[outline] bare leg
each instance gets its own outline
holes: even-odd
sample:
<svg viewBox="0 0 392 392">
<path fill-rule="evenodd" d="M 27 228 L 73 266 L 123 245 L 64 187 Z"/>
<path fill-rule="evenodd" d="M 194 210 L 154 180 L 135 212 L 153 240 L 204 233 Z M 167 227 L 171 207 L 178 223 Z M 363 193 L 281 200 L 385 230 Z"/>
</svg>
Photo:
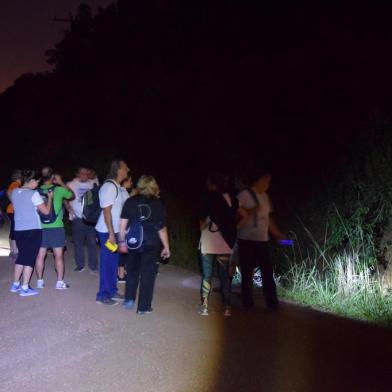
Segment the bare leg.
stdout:
<svg viewBox="0 0 392 392">
<path fill-rule="evenodd" d="M 14 273 L 14 282 L 16 282 L 20 281 L 21 276 L 23 271 L 24 266 L 19 264 L 15 264 Z"/>
<path fill-rule="evenodd" d="M 36 266 L 35 264 L 37 279 L 41 280 L 43 277 L 44 270 L 45 264 L 45 259 L 47 251 L 47 249 L 41 247 L 38 254 L 36 261 Z"/>
<path fill-rule="evenodd" d="M 125 277 L 125 268 L 121 266 L 119 267 L 118 268 L 118 274 L 119 278 L 124 279 Z"/>
<path fill-rule="evenodd" d="M 57 281 L 62 281 L 64 277 L 64 267 L 63 248 L 61 247 L 57 248 L 53 248 L 53 252 L 55 260 L 55 267 L 57 274 Z"/>
<path fill-rule="evenodd" d="M 29 285 L 30 280 L 33 270 L 33 268 L 28 266 L 24 266 L 23 271 L 23 280 L 22 285 L 24 286 Z"/>
</svg>

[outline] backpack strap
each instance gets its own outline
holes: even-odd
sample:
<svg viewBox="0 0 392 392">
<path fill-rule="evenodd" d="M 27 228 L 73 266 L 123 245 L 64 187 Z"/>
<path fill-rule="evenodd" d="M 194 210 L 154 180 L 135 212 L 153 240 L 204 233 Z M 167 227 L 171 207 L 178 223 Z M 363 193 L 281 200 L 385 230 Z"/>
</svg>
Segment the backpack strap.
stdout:
<svg viewBox="0 0 392 392">
<path fill-rule="evenodd" d="M 257 207 L 261 204 L 260 203 L 258 199 L 256 194 L 253 189 L 249 187 L 250 188 L 246 188 L 246 189 L 251 196 L 253 200 L 255 203 L 255 207 Z M 258 225 L 258 219 L 257 212 L 253 214 L 253 221 L 254 227 L 257 227 Z"/>
<path fill-rule="evenodd" d="M 104 183 L 110 182 L 111 183 L 115 186 L 116 190 L 116 198 L 115 198 L 116 200 L 119 194 L 119 191 L 116 183 L 114 183 L 116 182 L 110 179 L 106 180 Z"/>
</svg>

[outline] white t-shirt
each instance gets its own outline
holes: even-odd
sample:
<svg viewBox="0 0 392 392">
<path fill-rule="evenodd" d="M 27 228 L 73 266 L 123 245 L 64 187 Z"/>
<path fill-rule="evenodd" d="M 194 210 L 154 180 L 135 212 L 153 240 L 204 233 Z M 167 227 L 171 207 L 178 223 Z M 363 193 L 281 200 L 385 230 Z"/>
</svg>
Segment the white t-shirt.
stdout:
<svg viewBox="0 0 392 392">
<path fill-rule="evenodd" d="M 73 191 L 75 195 L 75 199 L 71 200 L 70 204 L 77 218 L 82 218 L 82 198 L 85 193 L 94 187 L 94 183 L 95 184 L 93 180 L 87 180 L 86 182 L 82 182 L 76 178 L 66 185 Z M 70 221 L 75 217 L 70 216 Z"/>
<path fill-rule="evenodd" d="M 41 221 L 39 216 L 37 212 L 37 206 L 44 203 L 44 202 L 40 194 L 36 191 L 31 189 L 25 188 L 17 188 L 12 191 L 11 196 L 11 200 L 13 204 L 14 208 L 15 230 L 19 231 L 41 229 Z"/>
<path fill-rule="evenodd" d="M 122 190 L 122 187 L 113 180 L 111 180 L 104 183 L 99 191 L 99 195 L 100 205 L 102 209 L 109 206 L 112 206 L 111 212 L 113 228 L 115 233 L 119 233 L 120 223 L 120 217 L 123 206 L 126 200 L 129 196 L 127 192 Z M 103 211 L 102 210 L 97 223 L 95 227 L 98 232 L 105 233 L 109 233 L 104 219 Z"/>
<path fill-rule="evenodd" d="M 213 222 L 210 232 L 209 226 L 210 222 L 210 218 L 208 216 L 207 220 L 208 226 L 202 230 L 201 234 L 200 243 L 200 249 L 202 254 L 232 254 L 233 251 L 228 245 L 221 235 L 220 231 L 217 231 L 217 227 Z M 230 197 L 226 192 L 223 196 L 230 207 L 232 205 Z"/>
<path fill-rule="evenodd" d="M 246 223 L 238 231 L 238 239 L 258 241 L 264 242 L 269 240 L 269 215 L 273 210 L 268 194 L 264 192 L 260 194 L 255 193 L 259 203 L 259 207 L 256 216 L 251 215 Z M 246 188 L 237 195 L 240 206 L 246 209 L 251 209 L 256 207 L 255 200 Z"/>
</svg>

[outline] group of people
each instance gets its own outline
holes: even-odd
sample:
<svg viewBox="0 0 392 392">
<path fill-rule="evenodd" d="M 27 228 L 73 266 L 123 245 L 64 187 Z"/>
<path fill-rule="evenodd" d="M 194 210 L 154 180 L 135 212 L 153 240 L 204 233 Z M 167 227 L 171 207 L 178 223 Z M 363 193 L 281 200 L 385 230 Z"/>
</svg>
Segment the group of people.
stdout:
<svg viewBox="0 0 392 392">
<path fill-rule="evenodd" d="M 85 246 L 87 250 L 87 264 L 91 271 L 99 271 L 99 286 L 95 302 L 106 305 L 117 305 L 120 301 L 125 309 L 134 309 L 138 288 L 137 314 L 147 314 L 152 312 L 152 302 L 159 261 L 170 257 L 170 251 L 165 208 L 160 198 L 160 189 L 154 177 L 143 174 L 134 188 L 127 164 L 122 160 L 114 160 L 111 164 L 105 181 L 101 186 L 94 171 L 86 167 L 79 167 L 73 180 L 65 184 L 61 176 L 47 166 L 39 172 L 34 170 L 15 170 L 7 192 L 11 203 L 7 206 L 7 213 L 10 219 L 10 256 L 15 260 L 14 279 L 10 291 L 21 296 L 36 296 L 45 286 L 44 276 L 45 260 L 48 250 L 53 252 L 57 277 L 55 287 L 58 291 L 67 289 L 71 286 L 64 280 L 64 251 L 66 239 L 63 220 L 65 209 L 71 222 L 74 247 L 75 271 L 82 272 L 85 268 Z M 199 245 L 202 277 L 201 282 L 201 300 L 199 315 L 207 316 L 214 264 L 218 266 L 221 293 L 225 316 L 231 316 L 231 282 L 235 265 L 234 260 L 238 258 L 242 281 L 241 286 L 242 305 L 246 308 L 253 307 L 253 274 L 256 267 L 260 268 L 263 284 L 263 290 L 268 308 L 275 312 L 279 306 L 269 253 L 269 233 L 278 239 L 286 238 L 271 218 L 272 206 L 267 192 L 271 182 L 271 173 L 259 172 L 249 182 L 250 187 L 244 187 L 236 195 L 229 191 L 227 175 L 215 172 L 208 176 L 206 195 L 201 203 L 200 216 L 200 229 L 201 233 Z M 98 187 L 100 214 L 97 222 L 87 222 L 83 215 L 83 199 L 86 193 Z M 127 235 L 132 223 L 141 220 L 143 228 L 143 244 L 137 249 L 129 249 Z M 29 285 L 34 268 L 37 276 L 36 290 Z M 118 293 L 118 284 L 125 280 L 125 295 Z M 98 263 L 97 240 L 100 248 Z"/>
<path fill-rule="evenodd" d="M 227 175 L 215 172 L 209 175 L 207 181 L 207 192 L 200 210 L 200 228 L 201 232 L 200 245 L 202 279 L 200 292 L 201 296 L 200 315 L 208 316 L 208 301 L 210 297 L 214 263 L 218 266 L 218 272 L 225 316 L 230 316 L 231 283 L 234 271 L 239 263 L 241 275 L 241 296 L 243 308 L 250 308 L 254 306 L 253 291 L 253 276 L 255 269 L 259 267 L 262 277 L 263 291 L 268 309 L 272 311 L 278 310 L 279 306 L 269 251 L 269 237 L 270 233 L 278 240 L 283 240 L 287 237 L 281 232 L 271 215 L 273 211 L 267 191 L 271 183 L 271 173 L 264 171 L 259 171 L 249 178 L 248 187 L 240 186 L 236 195 L 230 194 Z"/>
<path fill-rule="evenodd" d="M 99 266 L 99 287 L 96 297 L 96 302 L 106 305 L 115 305 L 122 301 L 124 309 L 133 309 L 139 287 L 137 310 L 138 314 L 147 314 L 151 312 L 154 286 L 159 260 L 170 257 L 170 250 L 166 224 L 166 215 L 164 207 L 159 197 L 159 187 L 154 177 L 147 175 L 141 176 L 134 190 L 127 164 L 122 160 L 114 160 L 111 164 L 106 180 L 99 188 L 99 204 L 101 209 L 98 221 L 93 225 L 83 219 L 83 196 L 100 184 L 90 168 L 80 167 L 74 179 L 65 185 L 61 176 L 48 167 L 43 168 L 40 172 L 33 170 L 18 170 L 13 172 L 13 180 L 8 189 L 8 196 L 12 205 L 13 212 L 9 215 L 11 223 L 10 227 L 11 257 L 15 260 L 14 279 L 10 291 L 21 296 L 36 296 L 45 286 L 44 277 L 45 259 L 49 248 L 53 252 L 57 277 L 55 289 L 64 290 L 70 287 L 64 280 L 64 262 L 65 234 L 63 219 L 65 208 L 72 223 L 72 232 L 76 265 L 75 271 L 81 272 L 85 269 L 84 246 L 87 246 L 88 264 L 91 271 L 97 271 Z M 129 251 L 125 241 L 129 223 L 138 217 L 140 206 L 148 208 L 149 217 L 143 222 L 144 238 L 143 246 L 136 251 Z M 126 285 L 125 296 L 118 293 L 117 282 L 119 270 L 126 271 L 125 280 Z M 34 268 L 36 271 L 37 279 L 36 290 L 29 285 Z M 96 238 L 100 244 L 100 256 L 98 264 Z"/>
</svg>

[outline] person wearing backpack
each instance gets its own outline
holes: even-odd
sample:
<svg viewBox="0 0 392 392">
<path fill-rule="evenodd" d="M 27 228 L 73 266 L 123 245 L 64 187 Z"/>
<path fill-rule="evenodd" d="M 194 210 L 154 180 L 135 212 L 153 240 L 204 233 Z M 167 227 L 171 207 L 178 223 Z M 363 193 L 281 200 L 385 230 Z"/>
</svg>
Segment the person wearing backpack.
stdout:
<svg viewBox="0 0 392 392">
<path fill-rule="evenodd" d="M 237 196 L 240 205 L 247 215 L 241 222 L 238 231 L 238 244 L 239 258 L 241 273 L 241 297 L 244 308 L 249 308 L 253 306 L 253 272 L 256 267 L 259 267 L 261 272 L 264 296 L 269 310 L 274 311 L 278 310 L 279 306 L 275 281 L 274 282 L 273 269 L 269 252 L 269 236 L 270 232 L 277 240 L 282 240 L 286 238 L 284 234 L 278 228 L 271 216 L 273 211 L 269 196 L 266 193 L 270 186 L 271 180 L 271 174 L 266 171 L 260 171 L 255 174 L 251 182 L 251 188 L 244 188 Z"/>
<path fill-rule="evenodd" d="M 63 219 L 63 204 L 64 200 L 72 200 L 75 194 L 64 183 L 60 175 L 53 172 L 53 169 L 45 166 L 42 170 L 42 184 L 37 190 L 45 201 L 49 192 L 53 192 L 53 200 L 49 214 L 40 214 L 40 218 L 42 223 L 42 243 L 37 258 L 36 264 L 37 286 L 38 289 L 43 289 L 45 284 L 43 277 L 46 256 L 48 248 L 52 248 L 53 252 L 57 277 L 55 288 L 59 290 L 69 289 L 69 285 L 64 282 L 64 261 L 65 233 Z"/>
<path fill-rule="evenodd" d="M 10 243 L 10 255 L 9 255 L 12 260 L 16 260 L 18 254 L 18 250 L 15 239 L 15 229 L 14 214 L 14 210 L 13 205 L 11 201 L 11 195 L 14 189 L 21 187 L 22 183 L 22 171 L 19 169 L 15 169 L 12 173 L 11 178 L 11 182 L 8 187 L 5 196 L 7 202 L 5 207 L 5 211 L 9 219 L 10 223 L 9 241 Z"/>
<path fill-rule="evenodd" d="M 84 194 L 96 186 L 93 180 L 89 179 L 90 170 L 83 166 L 78 168 L 75 178 L 66 185 L 73 191 L 75 198 L 71 201 L 67 203 L 67 208 L 72 226 L 72 234 L 74 245 L 74 254 L 76 266 L 75 271 L 80 272 L 84 270 L 85 266 L 85 261 L 84 246 L 87 246 L 88 265 L 91 271 L 97 271 L 98 260 L 96 238 L 96 234 L 94 225 L 88 224 L 85 223 L 82 216 L 82 201 Z"/>
<path fill-rule="evenodd" d="M 200 243 L 202 280 L 200 289 L 201 301 L 199 315 L 208 316 L 208 302 L 211 290 L 211 285 L 214 262 L 217 261 L 220 281 L 220 290 L 222 294 L 222 300 L 224 307 L 224 316 L 231 316 L 230 302 L 231 290 L 231 280 L 229 270 L 230 257 L 232 254 L 236 239 L 236 223 L 238 216 L 238 203 L 237 199 L 229 194 L 227 190 L 228 181 L 226 176 L 220 173 L 214 172 L 209 175 L 207 179 L 207 192 L 202 203 L 200 214 L 200 228 L 201 232 Z"/>
<path fill-rule="evenodd" d="M 99 190 L 99 203 L 102 210 L 95 228 L 97 232 L 100 244 L 99 283 L 99 289 L 96 295 L 96 302 L 105 305 L 115 305 L 124 297 L 117 292 L 117 272 L 119 260 L 119 255 L 117 251 L 117 246 L 118 234 L 120 230 L 120 217 L 121 211 L 126 200 L 129 197 L 127 192 L 123 192 L 120 185 L 128 176 L 129 169 L 126 163 L 122 160 L 115 160 L 111 163 L 109 173 L 106 180 Z"/>
<path fill-rule="evenodd" d="M 138 287 L 139 293 L 137 311 L 138 315 L 144 315 L 152 312 L 152 303 L 155 280 L 160 259 L 167 260 L 170 256 L 170 250 L 167 230 L 165 209 L 159 197 L 159 186 L 153 176 L 143 175 L 137 183 L 137 194 L 129 198 L 125 203 L 121 214 L 119 244 L 119 252 L 127 254 L 126 263 L 126 288 L 123 306 L 126 309 L 133 309 Z"/>
<path fill-rule="evenodd" d="M 10 196 L 14 207 L 15 229 L 15 238 L 19 251 L 15 262 L 14 277 L 14 282 L 9 290 L 14 293 L 19 293 L 20 296 L 30 296 L 37 295 L 38 291 L 31 288 L 29 284 L 36 260 L 42 241 L 42 225 L 37 210 L 44 214 L 48 214 L 50 210 L 53 196 L 52 191 L 48 195 L 47 201 L 45 204 L 39 193 L 35 190 L 38 184 L 39 176 L 37 172 L 33 170 L 24 170 L 21 174 L 21 178 L 22 186 L 14 189 Z"/>
</svg>

